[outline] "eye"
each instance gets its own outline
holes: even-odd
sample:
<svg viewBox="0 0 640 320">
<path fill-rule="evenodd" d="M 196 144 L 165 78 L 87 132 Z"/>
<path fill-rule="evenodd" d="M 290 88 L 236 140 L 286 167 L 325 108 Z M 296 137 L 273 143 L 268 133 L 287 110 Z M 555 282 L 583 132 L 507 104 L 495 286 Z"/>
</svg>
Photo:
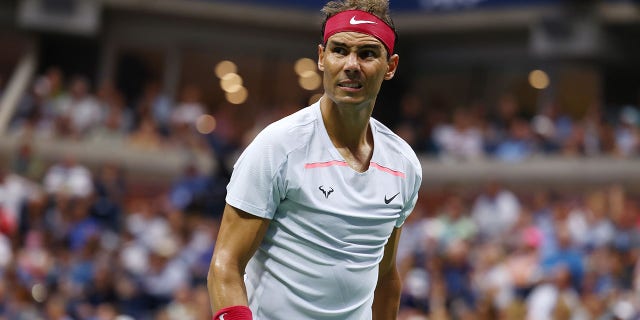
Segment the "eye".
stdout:
<svg viewBox="0 0 640 320">
<path fill-rule="evenodd" d="M 379 57 L 380 55 L 377 51 L 373 50 L 361 50 L 358 55 L 362 59 L 374 59 Z"/>
<path fill-rule="evenodd" d="M 332 52 L 337 54 L 340 55 L 347 55 L 347 51 L 346 49 L 342 47 L 337 46 L 333 48 L 332 47 Z"/>
</svg>

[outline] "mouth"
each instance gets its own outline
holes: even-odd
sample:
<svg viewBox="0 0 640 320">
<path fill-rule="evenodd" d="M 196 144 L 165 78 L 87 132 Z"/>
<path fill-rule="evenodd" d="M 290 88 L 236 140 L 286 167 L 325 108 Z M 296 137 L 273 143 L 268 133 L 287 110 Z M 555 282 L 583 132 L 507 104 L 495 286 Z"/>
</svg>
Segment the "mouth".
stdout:
<svg viewBox="0 0 640 320">
<path fill-rule="evenodd" d="M 344 81 L 346 82 L 342 82 L 338 83 L 338 87 L 345 89 L 349 89 L 353 90 L 360 89 L 364 86 L 359 82 L 349 81 Z"/>
</svg>

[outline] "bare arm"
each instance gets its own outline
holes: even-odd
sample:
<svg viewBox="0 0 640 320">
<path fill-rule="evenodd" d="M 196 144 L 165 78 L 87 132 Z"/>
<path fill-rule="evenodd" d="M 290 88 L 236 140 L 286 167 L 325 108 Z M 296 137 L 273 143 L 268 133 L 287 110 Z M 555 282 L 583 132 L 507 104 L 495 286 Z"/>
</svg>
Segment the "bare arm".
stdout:
<svg viewBox="0 0 640 320">
<path fill-rule="evenodd" d="M 400 302 L 400 297 L 402 285 L 396 265 L 396 252 L 401 232 L 401 228 L 394 228 L 394 229 L 385 247 L 383 258 L 379 265 L 379 274 L 376 288 L 374 296 L 373 309 L 373 320 L 389 320 L 396 319 Z"/>
<path fill-rule="evenodd" d="M 270 221 L 266 219 L 260 218 L 226 204 L 208 275 L 207 283 L 210 300 L 214 313 L 221 308 L 240 305 L 247 305 L 248 301 L 243 277 L 246 265 L 260 244 L 265 234 Z"/>
</svg>

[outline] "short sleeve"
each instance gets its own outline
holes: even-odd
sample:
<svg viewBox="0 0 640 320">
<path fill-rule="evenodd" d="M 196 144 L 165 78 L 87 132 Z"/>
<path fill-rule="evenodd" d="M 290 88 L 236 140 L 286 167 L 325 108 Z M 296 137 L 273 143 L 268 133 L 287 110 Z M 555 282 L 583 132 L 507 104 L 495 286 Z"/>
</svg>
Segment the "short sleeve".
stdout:
<svg viewBox="0 0 640 320">
<path fill-rule="evenodd" d="M 265 129 L 255 139 L 243 152 L 235 164 L 227 190 L 226 202 L 233 207 L 262 218 L 272 219 L 276 209 L 285 194 L 283 182 L 284 180 L 282 168 L 286 162 L 286 154 L 276 138 Z"/>
<path fill-rule="evenodd" d="M 395 227 L 399 228 L 403 225 L 405 221 L 414 209 L 418 199 L 418 196 L 422 180 L 422 173 L 421 168 L 418 164 L 418 169 L 413 176 L 412 183 L 409 180 L 408 185 L 408 189 L 411 196 L 406 200 L 402 211 L 399 217 L 396 221 Z"/>
</svg>

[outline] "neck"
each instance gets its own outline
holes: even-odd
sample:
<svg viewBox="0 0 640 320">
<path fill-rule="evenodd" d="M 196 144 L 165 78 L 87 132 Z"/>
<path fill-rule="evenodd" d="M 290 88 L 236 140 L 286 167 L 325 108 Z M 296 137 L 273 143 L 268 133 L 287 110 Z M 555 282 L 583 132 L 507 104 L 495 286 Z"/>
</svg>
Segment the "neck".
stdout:
<svg viewBox="0 0 640 320">
<path fill-rule="evenodd" d="M 352 105 L 340 106 L 325 96 L 322 98 L 320 106 L 323 120 L 327 131 L 334 145 L 338 148 L 347 148 L 355 151 L 364 146 L 372 144 L 372 140 L 370 132 L 369 123 L 373 108 L 373 106 L 362 106 Z"/>
<path fill-rule="evenodd" d="M 322 119 L 332 143 L 351 168 L 359 172 L 363 172 L 367 170 L 373 153 L 374 144 L 373 137 L 369 123 L 372 107 L 346 106 L 338 106 L 329 99 L 322 98 L 321 107 Z"/>
</svg>

